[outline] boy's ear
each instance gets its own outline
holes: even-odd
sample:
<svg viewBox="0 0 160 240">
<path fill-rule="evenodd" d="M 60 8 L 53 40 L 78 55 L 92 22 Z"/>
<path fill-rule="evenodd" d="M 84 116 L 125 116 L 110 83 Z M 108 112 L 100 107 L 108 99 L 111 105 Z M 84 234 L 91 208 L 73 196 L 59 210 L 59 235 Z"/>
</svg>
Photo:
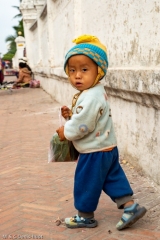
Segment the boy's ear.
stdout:
<svg viewBox="0 0 160 240">
<path fill-rule="evenodd" d="M 68 65 L 67 63 L 65 70 L 66 73 L 69 77 L 69 72 Z"/>
</svg>

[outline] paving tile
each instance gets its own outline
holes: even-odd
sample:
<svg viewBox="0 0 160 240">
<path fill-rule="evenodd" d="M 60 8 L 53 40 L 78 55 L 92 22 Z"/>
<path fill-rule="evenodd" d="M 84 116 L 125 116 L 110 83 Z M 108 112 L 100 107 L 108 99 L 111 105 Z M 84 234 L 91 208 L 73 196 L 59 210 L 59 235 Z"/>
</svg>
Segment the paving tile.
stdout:
<svg viewBox="0 0 160 240">
<path fill-rule="evenodd" d="M 134 197 L 136 201 L 146 206 L 148 210 L 147 214 L 140 220 L 130 228 L 120 232 L 116 230 L 115 226 L 121 216 L 122 211 L 117 209 L 115 204 L 111 201 L 109 197 L 102 193 L 97 210 L 95 215 L 99 223 L 99 227 L 92 229 L 67 229 L 62 222 L 58 227 L 55 222 L 58 217 L 63 218 L 73 216 L 76 212 L 74 208 L 73 191 L 73 181 L 76 162 L 64 163 L 48 163 L 48 156 L 49 142 L 59 124 L 58 115 L 58 109 L 61 105 L 54 101 L 46 92 L 41 89 L 18 89 L 11 92 L 0 91 L 1 104 L 0 113 L 1 117 L 0 132 L 0 187 L 0 239 L 4 239 L 2 235 L 7 234 L 9 240 L 9 234 L 19 236 L 30 235 L 31 237 L 40 235 L 47 240 L 56 240 L 60 239 L 65 240 L 91 240 L 89 239 L 101 240 L 160 240 L 160 188 L 142 174 L 141 172 L 131 168 L 131 165 L 121 164 L 128 178 L 135 193 Z"/>
</svg>

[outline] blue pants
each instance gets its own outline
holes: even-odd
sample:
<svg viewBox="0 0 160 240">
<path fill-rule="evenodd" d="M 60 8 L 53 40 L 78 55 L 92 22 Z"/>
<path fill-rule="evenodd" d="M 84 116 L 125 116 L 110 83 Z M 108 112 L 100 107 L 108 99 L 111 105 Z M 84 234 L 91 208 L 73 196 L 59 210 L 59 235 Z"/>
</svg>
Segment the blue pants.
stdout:
<svg viewBox="0 0 160 240">
<path fill-rule="evenodd" d="M 106 152 L 97 152 L 84 154 L 80 154 L 75 173 L 74 190 L 74 201 L 75 207 L 78 211 L 85 212 L 93 212 L 96 210 L 101 193 L 102 189 L 114 202 L 116 198 L 121 198 L 126 196 L 133 195 L 133 191 L 132 190 L 125 174 L 119 163 L 119 159 L 118 150 L 116 146 L 112 151 Z"/>
</svg>

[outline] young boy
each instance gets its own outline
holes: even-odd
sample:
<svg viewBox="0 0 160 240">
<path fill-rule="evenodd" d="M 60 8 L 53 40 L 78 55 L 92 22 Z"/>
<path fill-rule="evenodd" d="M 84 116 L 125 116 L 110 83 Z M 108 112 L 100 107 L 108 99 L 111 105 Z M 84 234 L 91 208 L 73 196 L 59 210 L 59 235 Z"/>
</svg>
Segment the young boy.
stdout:
<svg viewBox="0 0 160 240">
<path fill-rule="evenodd" d="M 125 209 L 121 219 L 116 226 L 118 230 L 120 230 L 130 226 L 134 223 L 146 213 L 146 209 L 133 201 L 132 197 L 133 193 L 125 174 L 122 169 L 119 163 L 119 158 L 116 138 L 113 126 L 111 111 L 106 93 L 103 86 L 100 81 L 106 74 L 108 66 L 108 60 L 105 46 L 96 37 L 88 35 L 83 35 L 73 41 L 76 45 L 70 49 L 65 58 L 64 70 L 69 77 L 71 85 L 80 92 L 73 97 L 72 110 L 65 106 L 62 107 L 62 116 L 67 119 L 69 116 L 70 118 L 63 127 L 59 128 L 57 131 L 61 141 L 65 139 L 72 141 L 74 146 L 80 154 L 79 157 L 75 173 L 74 186 L 74 200 L 75 208 L 79 211 L 76 216 L 65 219 L 66 226 L 69 228 L 76 228 L 83 227 L 92 228 L 97 226 L 97 222 L 94 217 L 94 211 L 96 210 L 102 189 L 116 204 L 119 209 Z"/>
</svg>

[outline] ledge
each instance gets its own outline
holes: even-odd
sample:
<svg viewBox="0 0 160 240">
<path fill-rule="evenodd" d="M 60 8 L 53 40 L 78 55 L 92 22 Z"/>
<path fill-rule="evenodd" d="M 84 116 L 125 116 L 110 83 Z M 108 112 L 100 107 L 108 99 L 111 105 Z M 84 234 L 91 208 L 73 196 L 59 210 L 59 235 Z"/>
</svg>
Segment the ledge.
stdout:
<svg viewBox="0 0 160 240">
<path fill-rule="evenodd" d="M 37 28 L 38 25 L 37 20 L 31 25 L 30 30 L 33 31 Z"/>
<path fill-rule="evenodd" d="M 47 5 L 46 3 L 42 10 L 40 14 L 40 18 L 43 19 L 47 16 Z"/>
<path fill-rule="evenodd" d="M 122 69 L 118 68 L 120 69 L 108 69 L 107 75 L 106 76 L 104 80 L 104 85 L 109 88 L 118 89 L 120 89 L 126 91 L 142 93 L 158 95 L 160 95 L 160 68 L 150 69 L 149 68 L 145 69 L 134 69 L 136 68 L 130 69 Z"/>
<path fill-rule="evenodd" d="M 108 69 L 106 77 L 102 80 L 102 84 L 103 84 L 108 95 L 113 97 L 122 99 L 126 101 L 137 103 L 149 108 L 153 108 L 160 111 L 160 69 L 136 69 L 138 70 L 132 69 Z M 49 74 L 45 73 L 42 68 L 36 71 L 36 74 L 41 76 L 55 80 L 68 82 L 67 77 L 64 72 L 63 68 L 58 67 L 56 68 L 50 68 Z"/>
<path fill-rule="evenodd" d="M 64 77 L 59 76 L 51 73 L 50 75 L 49 75 L 42 71 L 34 71 L 35 76 L 36 75 L 39 75 L 40 76 L 48 79 L 49 78 L 53 79 L 54 82 L 54 80 L 66 82 L 68 83 L 68 79 Z"/>
<path fill-rule="evenodd" d="M 160 110 L 160 96 L 158 95 L 143 93 L 127 91 L 126 90 L 110 88 L 105 86 L 105 90 L 106 90 L 108 96 L 112 96 L 113 97 L 122 99 L 126 101 L 132 102 L 140 104 L 149 108 L 153 108 L 157 110 Z"/>
</svg>

